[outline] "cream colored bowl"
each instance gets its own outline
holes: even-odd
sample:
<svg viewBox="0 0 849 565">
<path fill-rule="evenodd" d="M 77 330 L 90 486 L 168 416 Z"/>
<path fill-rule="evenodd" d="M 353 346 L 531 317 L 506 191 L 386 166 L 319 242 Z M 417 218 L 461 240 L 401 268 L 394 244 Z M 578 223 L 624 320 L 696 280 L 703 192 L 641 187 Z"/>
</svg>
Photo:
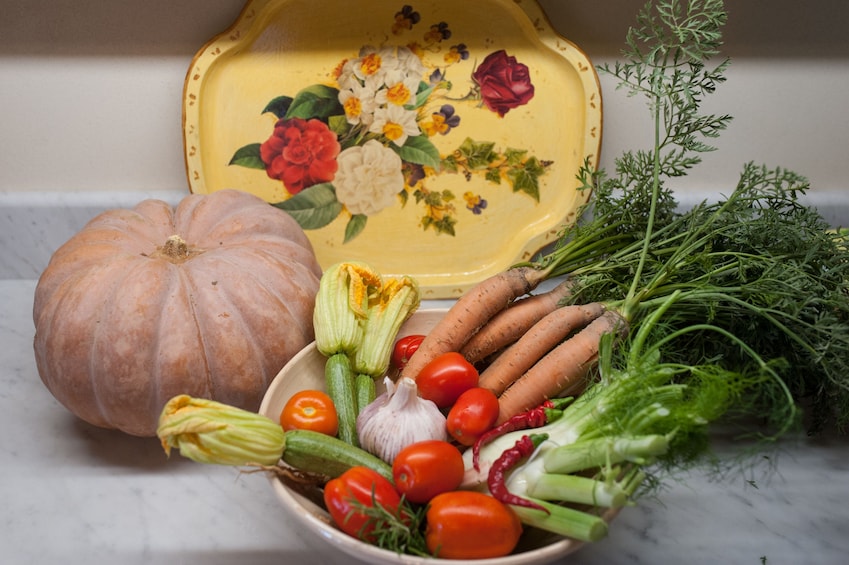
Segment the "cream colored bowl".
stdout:
<svg viewBox="0 0 849 565">
<path fill-rule="evenodd" d="M 427 558 L 399 554 L 361 542 L 343 533 L 332 524 L 328 512 L 287 487 L 277 477 L 269 476 L 273 491 L 284 507 L 296 520 L 303 530 L 311 532 L 338 550 L 364 562 L 377 565 L 383 564 L 434 565 L 454 563 L 468 563 L 468 561 Z M 286 402 L 294 393 L 306 389 L 323 389 L 325 357 L 316 350 L 313 343 L 294 356 L 273 380 L 258 411 L 276 421 Z M 528 530 L 512 555 L 498 558 L 474 560 L 475 565 L 527 565 L 547 563 L 577 550 L 583 543 L 542 532 Z M 413 315 L 400 330 L 399 337 L 412 334 L 426 334 L 444 314 L 446 310 L 421 310 Z"/>
</svg>

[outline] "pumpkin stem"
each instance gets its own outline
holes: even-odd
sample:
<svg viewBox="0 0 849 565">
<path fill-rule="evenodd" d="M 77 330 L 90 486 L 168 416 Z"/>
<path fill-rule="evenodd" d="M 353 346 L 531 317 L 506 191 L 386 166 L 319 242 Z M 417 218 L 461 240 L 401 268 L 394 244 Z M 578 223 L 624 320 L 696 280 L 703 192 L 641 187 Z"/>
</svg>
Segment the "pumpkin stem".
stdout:
<svg viewBox="0 0 849 565">
<path fill-rule="evenodd" d="M 196 248 L 190 248 L 187 242 L 180 236 L 175 234 L 168 237 L 164 245 L 159 247 L 150 257 L 154 257 L 166 259 L 174 263 L 181 263 L 196 255 L 200 254 L 202 251 Z"/>
</svg>

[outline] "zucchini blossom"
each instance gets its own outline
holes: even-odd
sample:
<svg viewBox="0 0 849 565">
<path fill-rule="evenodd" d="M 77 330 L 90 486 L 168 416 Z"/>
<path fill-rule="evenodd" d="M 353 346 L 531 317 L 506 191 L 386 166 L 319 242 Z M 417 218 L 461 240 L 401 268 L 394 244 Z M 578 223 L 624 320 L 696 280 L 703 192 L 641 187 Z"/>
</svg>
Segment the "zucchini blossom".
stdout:
<svg viewBox="0 0 849 565">
<path fill-rule="evenodd" d="M 405 276 L 400 278 L 392 278 L 385 280 L 376 302 L 369 307 L 367 318 L 364 323 L 362 343 L 353 355 L 353 368 L 355 372 L 377 378 L 383 376 L 388 369 L 395 339 L 402 324 L 411 317 L 420 304 L 420 296 L 418 284 L 413 278 Z"/>
<path fill-rule="evenodd" d="M 374 379 L 381 376 L 387 370 L 396 335 L 402 323 L 413 313 L 420 303 L 418 284 L 410 277 L 385 279 L 367 264 L 360 262 L 340 262 L 326 269 L 321 278 L 314 309 L 315 348 L 327 358 L 325 369 L 325 388 L 336 407 L 339 420 L 338 437 L 349 444 L 358 446 L 356 422 L 358 412 L 375 400 L 376 392 Z"/>
<path fill-rule="evenodd" d="M 314 323 L 316 347 L 323 354 L 329 357 L 338 353 L 353 354 L 360 346 L 363 336 L 363 323 L 368 317 L 369 305 L 380 291 L 382 284 L 381 275 L 366 264 L 358 262 L 342 262 L 328 267 L 321 278 L 315 302 L 313 319 Z"/>
<path fill-rule="evenodd" d="M 218 464 L 234 466 L 251 465 L 274 465 L 279 462 L 285 447 L 284 431 L 278 423 L 260 414 L 210 400 L 195 398 L 185 395 L 178 395 L 169 400 L 160 415 L 157 433 L 166 454 L 170 456 L 171 448 L 177 447 L 183 456 L 200 463 Z"/>
</svg>

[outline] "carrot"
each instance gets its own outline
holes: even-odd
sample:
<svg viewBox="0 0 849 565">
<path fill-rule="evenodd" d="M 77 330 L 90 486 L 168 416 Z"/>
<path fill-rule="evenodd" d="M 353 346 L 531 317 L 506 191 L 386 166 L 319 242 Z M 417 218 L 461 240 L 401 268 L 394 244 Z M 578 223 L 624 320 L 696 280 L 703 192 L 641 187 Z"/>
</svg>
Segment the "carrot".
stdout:
<svg viewBox="0 0 849 565">
<path fill-rule="evenodd" d="M 478 386 L 492 390 L 496 395 L 500 395 L 517 379 L 528 371 L 532 366 L 577 329 L 585 326 L 603 314 L 604 308 L 599 302 L 585 305 L 572 305 L 561 307 L 546 315 L 495 359 L 480 375 Z"/>
<path fill-rule="evenodd" d="M 474 333 L 500 311 L 504 310 L 517 298 L 530 292 L 546 278 L 548 272 L 530 267 L 516 267 L 503 271 L 484 280 L 465 292 L 454 304 L 445 315 L 427 335 L 401 372 L 400 378 L 407 377 L 415 380 L 421 369 L 440 354 L 450 351 L 459 351 Z"/>
<path fill-rule="evenodd" d="M 626 321 L 615 310 L 607 310 L 576 334 L 553 349 L 535 364 L 499 397 L 500 410 L 497 425 L 515 415 L 540 404 L 546 400 L 568 392 L 570 388 L 582 386 L 584 378 L 597 359 L 600 339 L 607 333 L 625 331 Z"/>
<path fill-rule="evenodd" d="M 572 286 L 571 281 L 564 281 L 549 291 L 519 299 L 512 303 L 509 307 L 497 314 L 469 339 L 460 352 L 469 362 L 474 364 L 515 342 L 530 329 L 532 325 L 557 308 L 561 299 L 569 294 Z"/>
</svg>

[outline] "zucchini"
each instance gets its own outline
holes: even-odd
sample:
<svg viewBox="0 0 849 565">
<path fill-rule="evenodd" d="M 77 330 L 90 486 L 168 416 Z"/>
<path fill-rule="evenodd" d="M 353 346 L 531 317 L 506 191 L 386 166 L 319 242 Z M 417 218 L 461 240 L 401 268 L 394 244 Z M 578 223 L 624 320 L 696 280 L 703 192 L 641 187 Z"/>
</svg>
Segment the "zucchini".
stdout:
<svg viewBox="0 0 849 565">
<path fill-rule="evenodd" d="M 293 429 L 285 432 L 284 437 L 285 442 L 282 460 L 289 465 L 302 471 L 320 474 L 334 478 L 339 476 L 347 470 L 355 466 L 364 466 L 372 469 L 393 482 L 392 467 L 380 458 L 358 447 L 353 446 L 338 438 L 310 430 Z"/>
<path fill-rule="evenodd" d="M 373 378 L 367 374 L 357 374 L 355 378 L 355 389 L 357 412 L 358 415 L 366 406 L 375 400 L 376 396 L 376 386 Z"/>
<path fill-rule="evenodd" d="M 357 409 L 355 387 L 355 379 L 349 358 L 343 352 L 329 356 L 325 366 L 325 389 L 333 402 L 336 409 L 338 420 L 338 431 L 337 435 L 339 439 L 355 447 L 359 447 L 356 428 Z"/>
</svg>

